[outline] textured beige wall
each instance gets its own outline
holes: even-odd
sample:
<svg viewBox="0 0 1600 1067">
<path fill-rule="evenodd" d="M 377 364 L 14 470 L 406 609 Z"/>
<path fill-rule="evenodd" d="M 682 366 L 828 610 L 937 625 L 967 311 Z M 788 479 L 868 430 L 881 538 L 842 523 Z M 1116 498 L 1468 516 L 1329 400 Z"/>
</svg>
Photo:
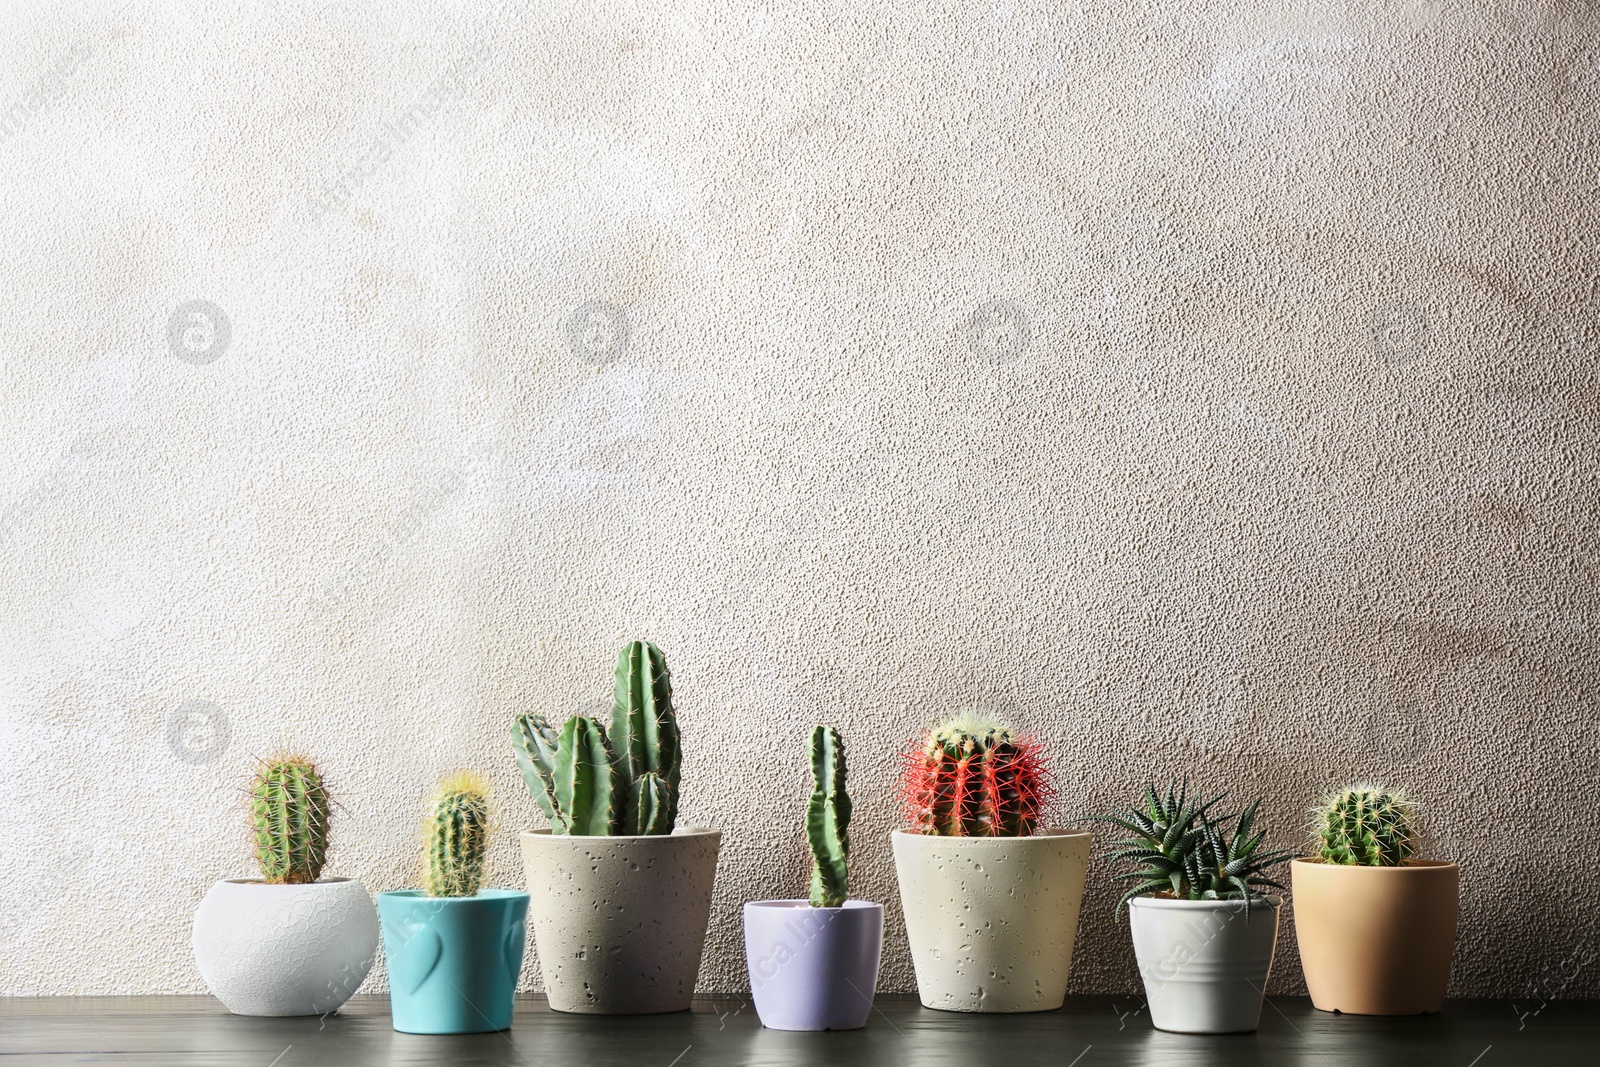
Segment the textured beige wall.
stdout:
<svg viewBox="0 0 1600 1067">
<path fill-rule="evenodd" d="M 895 748 L 924 722 L 966 702 L 996 706 L 1048 741 L 1061 777 L 1060 817 L 1122 801 L 1145 776 L 1183 772 L 1266 799 L 1275 842 L 1294 845 L 1312 794 L 1353 774 L 1401 781 L 1432 802 L 1433 854 L 1465 863 L 1456 994 L 1598 993 L 1595 898 L 1597 492 L 1600 26 L 1586 3 L 1070 3 L 731 6 L 721 0 L 529 6 L 406 14 L 374 2 L 0 10 L 0 671 L 3 993 L 195 991 L 189 919 L 211 880 L 248 871 L 238 791 L 253 756 L 289 743 L 320 755 L 341 791 L 335 871 L 381 890 L 414 881 L 415 814 L 432 780 L 465 763 L 494 776 L 506 831 L 493 849 L 497 882 L 519 881 L 513 829 L 536 822 L 503 737 L 515 711 L 567 713 L 602 699 L 619 642 L 651 635 L 674 665 L 686 742 L 684 819 L 727 831 L 703 984 L 741 988 L 740 902 L 802 891 L 803 736 L 814 719 L 838 723 L 852 746 L 858 895 L 892 904 L 884 989 L 911 988 L 888 850 Z M 1137 978 L 1099 863 L 1082 924 L 1073 988 L 1125 991 Z M 1291 928 L 1285 928 L 1275 987 L 1300 989 Z"/>
</svg>

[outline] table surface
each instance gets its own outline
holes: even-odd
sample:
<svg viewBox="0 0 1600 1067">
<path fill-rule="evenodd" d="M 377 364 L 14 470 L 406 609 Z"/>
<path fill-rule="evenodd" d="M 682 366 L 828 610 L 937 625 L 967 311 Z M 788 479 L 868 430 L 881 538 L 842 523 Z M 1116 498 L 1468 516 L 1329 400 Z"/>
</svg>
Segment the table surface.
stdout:
<svg viewBox="0 0 1600 1067">
<path fill-rule="evenodd" d="M 1600 1064 L 1600 1002 L 1453 1001 L 1438 1015 L 1401 1018 L 1354 1017 L 1317 1012 L 1304 998 L 1271 998 L 1255 1034 L 1202 1037 L 1154 1031 L 1138 997 L 1073 997 L 1062 1010 L 1028 1015 L 976 1015 L 926 1010 L 914 997 L 880 996 L 866 1029 L 836 1033 L 790 1033 L 762 1029 L 749 1002 L 737 996 L 698 999 L 692 1011 L 658 1016 L 569 1015 L 551 1011 L 540 996 L 520 997 L 512 1030 L 497 1034 L 433 1037 L 398 1034 L 389 1025 L 387 997 L 357 997 L 335 1016 L 274 1020 L 232 1016 L 210 997 L 82 997 L 0 998 L 0 1067 L 102 1063 L 179 1066 L 209 1064 L 265 1067 L 399 1065 L 626 1065 L 630 1067 L 815 1064 L 1004 1067 L 1034 1063 L 1063 1067 L 1115 1064 L 1334 1067 L 1381 1064 L 1494 1067 L 1502 1064 Z"/>
</svg>

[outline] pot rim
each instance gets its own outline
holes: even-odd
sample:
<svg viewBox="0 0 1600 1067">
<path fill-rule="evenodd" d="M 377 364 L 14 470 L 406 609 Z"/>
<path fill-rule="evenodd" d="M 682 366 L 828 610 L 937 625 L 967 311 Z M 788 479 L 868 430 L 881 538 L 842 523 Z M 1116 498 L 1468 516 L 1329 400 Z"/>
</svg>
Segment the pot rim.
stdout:
<svg viewBox="0 0 1600 1067">
<path fill-rule="evenodd" d="M 221 885 L 254 885 L 276 890 L 307 890 L 352 884 L 361 885 L 358 879 L 340 877 L 319 879 L 310 883 L 269 883 L 259 877 L 244 877 L 242 878 L 221 878 L 214 884 Z"/>
<path fill-rule="evenodd" d="M 1244 912 L 1243 901 L 1239 899 L 1199 900 L 1185 900 L 1145 895 L 1129 898 L 1129 907 L 1138 906 L 1167 910 L 1217 910 L 1224 909 Z M 1253 901 L 1249 907 L 1252 911 L 1258 908 L 1279 909 L 1283 903 L 1283 897 L 1271 895 L 1264 900 Z"/>
<path fill-rule="evenodd" d="M 1075 841 L 1079 839 L 1092 839 L 1092 833 L 1061 827 L 1051 827 L 1038 830 L 1033 835 L 1013 837 L 996 836 L 990 837 L 955 836 L 928 834 L 906 828 L 897 828 L 891 831 L 891 841 L 897 836 L 910 840 L 938 842 L 942 844 L 958 842 L 958 847 L 970 843 L 1014 843 L 1020 846 L 1042 841 Z"/>
<path fill-rule="evenodd" d="M 1457 861 L 1429 860 L 1409 860 L 1398 866 L 1380 866 L 1330 863 L 1313 857 L 1297 857 L 1292 860 L 1291 867 L 1300 866 L 1324 870 L 1358 872 L 1356 871 L 1382 872 L 1379 876 L 1397 875 L 1427 871 L 1437 872 L 1447 869 L 1459 869 Z"/>
<path fill-rule="evenodd" d="M 520 898 L 526 898 L 530 895 L 526 891 L 494 887 L 485 887 L 472 897 L 436 897 L 427 895 L 426 890 L 407 888 L 384 891 L 377 894 L 378 898 L 388 898 L 398 900 L 415 900 L 446 905 L 455 905 Z"/>
<path fill-rule="evenodd" d="M 722 832 L 720 828 L 702 827 L 683 827 L 674 829 L 673 833 L 658 835 L 558 835 L 548 828 L 519 831 L 519 838 L 598 841 L 650 842 L 668 840 L 675 838 L 699 838 L 709 836 L 720 836 Z"/>
<path fill-rule="evenodd" d="M 748 901 L 743 905 L 744 909 L 758 908 L 800 910 L 827 913 L 874 910 L 882 911 L 883 905 L 879 903 L 855 899 L 847 899 L 842 906 L 834 907 L 812 907 L 807 899 L 798 898 L 792 899 L 773 898 L 761 900 Z"/>
</svg>

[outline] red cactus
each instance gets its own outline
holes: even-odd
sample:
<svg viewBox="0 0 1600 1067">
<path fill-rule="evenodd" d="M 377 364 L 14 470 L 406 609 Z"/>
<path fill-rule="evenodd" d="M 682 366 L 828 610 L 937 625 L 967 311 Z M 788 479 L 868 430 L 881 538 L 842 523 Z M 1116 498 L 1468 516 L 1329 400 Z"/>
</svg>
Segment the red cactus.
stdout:
<svg viewBox="0 0 1600 1067">
<path fill-rule="evenodd" d="M 900 790 L 908 820 L 917 832 L 947 836 L 1026 837 L 1034 832 L 1042 810 L 1054 793 L 1038 741 L 1017 735 L 993 717 L 968 713 L 930 731 L 922 743 L 911 745 L 904 754 Z"/>
</svg>

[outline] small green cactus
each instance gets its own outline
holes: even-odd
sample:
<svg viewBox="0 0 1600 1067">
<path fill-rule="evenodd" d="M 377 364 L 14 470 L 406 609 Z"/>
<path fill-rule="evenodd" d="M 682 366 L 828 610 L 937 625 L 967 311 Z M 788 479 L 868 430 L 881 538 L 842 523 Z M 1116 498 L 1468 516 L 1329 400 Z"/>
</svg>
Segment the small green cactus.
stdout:
<svg viewBox="0 0 1600 1067">
<path fill-rule="evenodd" d="M 814 788 L 807 807 L 806 830 L 813 861 L 810 901 L 812 907 L 840 907 L 848 896 L 848 855 L 850 846 L 848 832 L 852 806 L 846 787 L 846 767 L 844 745 L 840 734 L 832 726 L 816 725 L 811 735 L 810 751 Z"/>
<path fill-rule="evenodd" d="M 913 828 L 921 833 L 948 836 L 1018 837 L 1031 835 L 1053 790 L 1037 741 L 1017 735 L 991 714 L 968 710 L 929 731 L 922 743 L 904 756 L 900 792 Z"/>
<path fill-rule="evenodd" d="M 490 816 L 487 784 L 472 771 L 460 771 L 444 780 L 431 803 L 426 827 L 425 888 L 430 897 L 468 897 L 477 895 L 484 879 L 486 850 Z"/>
<path fill-rule="evenodd" d="M 1326 796 L 1313 811 L 1313 831 L 1318 854 L 1323 861 L 1342 865 L 1401 866 L 1416 853 L 1420 842 L 1417 826 L 1418 812 L 1416 804 L 1399 791 L 1376 785 L 1350 785 Z"/>
<path fill-rule="evenodd" d="M 332 803 L 321 773 L 310 759 L 295 755 L 286 755 L 263 760 L 249 791 L 249 807 L 257 861 L 264 881 L 269 884 L 307 884 L 316 882 L 326 861 Z"/>
<path fill-rule="evenodd" d="M 672 704 L 670 673 L 660 649 L 645 640 L 625 644 L 618 657 L 614 680 L 614 703 L 610 731 L 589 716 L 573 716 L 557 731 L 544 717 L 530 713 L 519 716 L 512 725 L 512 742 L 524 780 L 556 835 L 669 835 L 675 825 L 681 763 L 681 741 Z"/>
</svg>

